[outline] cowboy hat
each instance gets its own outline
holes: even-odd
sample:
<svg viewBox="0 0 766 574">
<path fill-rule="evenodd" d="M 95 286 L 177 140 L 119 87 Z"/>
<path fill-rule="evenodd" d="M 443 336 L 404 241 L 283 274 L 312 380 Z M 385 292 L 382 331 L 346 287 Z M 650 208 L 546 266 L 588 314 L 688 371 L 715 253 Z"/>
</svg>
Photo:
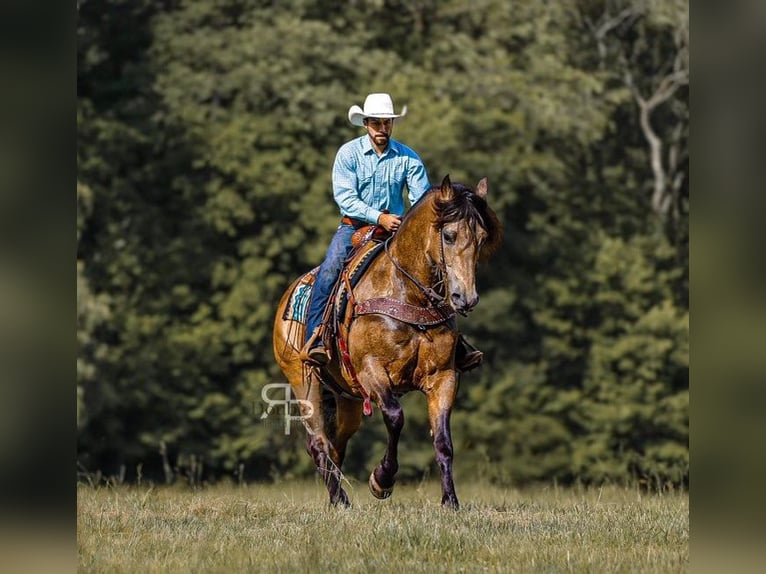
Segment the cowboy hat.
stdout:
<svg viewBox="0 0 766 574">
<path fill-rule="evenodd" d="M 395 114 L 392 100 L 390 95 L 386 93 L 372 93 L 367 96 L 365 100 L 363 109 L 356 105 L 350 107 L 348 113 L 349 121 L 356 126 L 363 126 L 363 120 L 368 117 L 383 118 L 395 118 L 404 117 L 407 112 L 407 106 L 403 106 L 400 114 Z"/>
</svg>

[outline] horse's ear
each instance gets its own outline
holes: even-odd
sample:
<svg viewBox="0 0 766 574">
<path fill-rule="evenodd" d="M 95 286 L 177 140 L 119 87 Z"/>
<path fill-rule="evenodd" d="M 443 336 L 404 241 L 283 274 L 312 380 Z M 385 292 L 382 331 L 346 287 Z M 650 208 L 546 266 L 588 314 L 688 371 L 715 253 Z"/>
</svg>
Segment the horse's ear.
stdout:
<svg viewBox="0 0 766 574">
<path fill-rule="evenodd" d="M 449 174 L 446 174 L 441 184 L 440 193 L 440 199 L 443 201 L 450 201 L 453 197 L 453 191 Z"/>
<path fill-rule="evenodd" d="M 485 199 L 488 192 L 488 179 L 489 178 L 485 177 L 478 182 L 476 189 L 476 193 L 480 198 Z"/>
</svg>

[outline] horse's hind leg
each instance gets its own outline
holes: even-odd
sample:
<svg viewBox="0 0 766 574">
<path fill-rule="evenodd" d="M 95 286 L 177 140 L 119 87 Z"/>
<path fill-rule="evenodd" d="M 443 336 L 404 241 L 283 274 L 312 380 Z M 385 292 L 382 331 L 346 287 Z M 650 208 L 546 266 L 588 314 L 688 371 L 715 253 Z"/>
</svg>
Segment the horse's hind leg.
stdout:
<svg viewBox="0 0 766 574">
<path fill-rule="evenodd" d="M 342 475 L 339 464 L 342 460 L 331 437 L 334 424 L 331 412 L 326 412 L 328 405 L 323 404 L 323 386 L 315 370 L 312 369 L 305 378 L 305 383 L 293 388 L 297 398 L 301 400 L 300 404 L 303 417 L 303 422 L 308 434 L 307 441 L 307 450 L 313 461 L 328 490 L 331 505 L 341 504 L 345 506 L 350 505 L 348 497 L 341 485 Z"/>
<path fill-rule="evenodd" d="M 345 458 L 347 445 L 349 440 L 357 431 L 361 425 L 362 419 L 362 402 L 344 398 L 337 396 L 336 402 L 335 433 L 334 431 L 333 443 L 337 457 L 335 462 L 339 470 Z"/>
<path fill-rule="evenodd" d="M 327 438 L 319 433 L 309 434 L 307 441 L 307 450 L 314 461 L 316 467 L 328 490 L 330 502 L 334 506 L 340 504 L 344 506 L 349 506 L 350 502 L 346 493 L 341 485 L 342 475 L 340 469 L 333 459 L 336 458 L 333 446 Z"/>
<path fill-rule="evenodd" d="M 273 346 L 275 358 L 288 381 L 298 402 L 302 420 L 308 432 L 307 449 L 328 489 L 331 503 L 348 505 L 348 498 L 341 485 L 340 465 L 335 462 L 338 456 L 332 441 L 328 436 L 333 434 L 327 430 L 324 417 L 322 385 L 315 371 L 309 371 L 299 358 L 299 350 L 303 343 L 303 329 L 296 327 L 297 323 L 283 320 L 288 300 L 296 281 L 283 297 L 276 312 L 273 336 Z"/>
<path fill-rule="evenodd" d="M 404 425 L 404 414 L 403 409 L 398 401 L 390 392 L 387 391 L 379 397 L 378 405 L 381 410 L 388 433 L 388 442 L 386 451 L 380 463 L 372 472 L 369 479 L 369 486 L 372 494 L 379 499 L 385 499 L 391 496 L 394 486 L 396 474 L 398 470 L 398 444 L 401 432 Z"/>
<path fill-rule="evenodd" d="M 347 444 L 349 440 L 357 431 L 361 427 L 363 404 L 358 401 L 344 398 L 339 396 L 336 400 L 337 409 L 336 414 L 336 425 L 334 445 L 338 454 L 338 466 L 341 466 L 345 457 Z"/>
</svg>

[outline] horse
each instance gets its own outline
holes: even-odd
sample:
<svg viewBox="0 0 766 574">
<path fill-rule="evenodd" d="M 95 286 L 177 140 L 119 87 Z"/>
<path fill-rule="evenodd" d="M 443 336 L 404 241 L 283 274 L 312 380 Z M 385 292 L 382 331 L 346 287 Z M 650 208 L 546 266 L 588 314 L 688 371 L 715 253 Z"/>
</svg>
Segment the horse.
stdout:
<svg viewBox="0 0 766 574">
<path fill-rule="evenodd" d="M 453 446 L 450 430 L 450 418 L 460 378 L 455 368 L 455 354 L 458 337 L 455 313 L 466 316 L 479 301 L 474 278 L 477 262 L 487 260 L 502 242 L 502 230 L 496 214 L 487 204 L 488 183 L 485 176 L 474 190 L 465 185 L 451 182 L 448 174 L 439 185 L 432 187 L 404 216 L 397 232 L 385 241 L 382 253 L 375 257 L 348 294 L 353 313 L 345 344 L 333 352 L 329 364 L 321 368 L 306 366 L 299 357 L 306 329 L 285 312 L 292 292 L 305 275 L 294 281 L 280 300 L 274 323 L 273 344 L 276 361 L 293 389 L 307 433 L 307 450 L 327 488 L 331 505 L 351 505 L 342 483 L 342 467 L 348 441 L 361 426 L 363 412 L 371 414 L 370 401 L 380 409 L 389 436 L 385 455 L 368 477 L 369 490 L 378 500 L 392 496 L 398 465 L 398 442 L 404 423 L 404 413 L 398 398 L 415 389 L 425 394 L 434 449 L 441 476 L 442 506 L 460 508 L 452 474 Z M 424 315 L 428 320 L 416 320 Z"/>
</svg>

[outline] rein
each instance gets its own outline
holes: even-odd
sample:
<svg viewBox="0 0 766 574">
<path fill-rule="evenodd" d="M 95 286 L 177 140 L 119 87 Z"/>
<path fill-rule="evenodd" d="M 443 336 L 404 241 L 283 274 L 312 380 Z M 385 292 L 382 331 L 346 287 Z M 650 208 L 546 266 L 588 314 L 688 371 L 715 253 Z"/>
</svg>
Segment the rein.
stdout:
<svg viewBox="0 0 766 574">
<path fill-rule="evenodd" d="M 443 237 L 440 231 L 439 235 L 440 239 L 440 262 L 436 265 L 438 274 L 441 278 L 431 287 L 425 286 L 407 271 L 394 259 L 389 250 L 389 244 L 393 237 L 389 237 L 385 242 L 384 247 L 385 252 L 391 262 L 396 269 L 419 288 L 433 306 L 438 306 L 444 302 L 446 297 L 438 293 L 434 288 L 443 285 L 444 281 L 445 267 L 445 262 L 443 242 Z"/>
</svg>

